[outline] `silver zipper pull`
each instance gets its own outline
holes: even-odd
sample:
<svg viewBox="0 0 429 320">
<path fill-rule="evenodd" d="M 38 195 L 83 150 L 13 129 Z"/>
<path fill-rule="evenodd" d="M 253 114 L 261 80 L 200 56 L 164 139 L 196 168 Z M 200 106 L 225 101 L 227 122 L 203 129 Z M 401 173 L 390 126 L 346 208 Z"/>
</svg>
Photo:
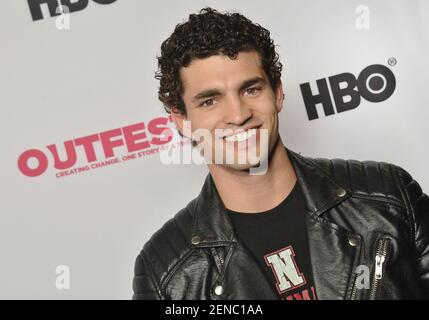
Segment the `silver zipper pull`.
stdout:
<svg viewBox="0 0 429 320">
<path fill-rule="evenodd" d="M 375 260 L 376 260 L 375 271 L 375 277 L 378 281 L 379 280 L 382 278 L 382 267 L 385 260 L 385 256 L 380 254 L 381 255 L 376 255 Z"/>
</svg>

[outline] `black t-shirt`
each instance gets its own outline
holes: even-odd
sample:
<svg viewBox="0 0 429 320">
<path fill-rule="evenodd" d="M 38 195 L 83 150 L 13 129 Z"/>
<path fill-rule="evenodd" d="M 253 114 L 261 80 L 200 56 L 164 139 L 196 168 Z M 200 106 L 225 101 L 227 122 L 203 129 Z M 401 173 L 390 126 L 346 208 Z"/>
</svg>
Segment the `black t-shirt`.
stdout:
<svg viewBox="0 0 429 320">
<path fill-rule="evenodd" d="M 256 259 L 274 290 L 278 295 L 280 299 L 291 300 L 317 300 L 316 293 L 314 286 L 305 220 L 305 201 L 298 181 L 288 196 L 276 207 L 268 211 L 257 213 L 241 213 L 226 209 L 231 218 L 237 237 Z"/>
</svg>

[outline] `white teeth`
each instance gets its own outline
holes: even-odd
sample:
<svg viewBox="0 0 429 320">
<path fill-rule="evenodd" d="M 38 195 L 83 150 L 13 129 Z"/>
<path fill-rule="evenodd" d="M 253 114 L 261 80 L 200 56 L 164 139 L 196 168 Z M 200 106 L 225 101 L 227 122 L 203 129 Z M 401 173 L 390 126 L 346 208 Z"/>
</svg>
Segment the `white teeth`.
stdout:
<svg viewBox="0 0 429 320">
<path fill-rule="evenodd" d="M 246 140 L 255 135 L 256 135 L 256 129 L 248 129 L 250 130 L 226 137 L 225 136 L 225 140 L 229 142 L 233 142 L 238 141 L 238 142 Z"/>
</svg>

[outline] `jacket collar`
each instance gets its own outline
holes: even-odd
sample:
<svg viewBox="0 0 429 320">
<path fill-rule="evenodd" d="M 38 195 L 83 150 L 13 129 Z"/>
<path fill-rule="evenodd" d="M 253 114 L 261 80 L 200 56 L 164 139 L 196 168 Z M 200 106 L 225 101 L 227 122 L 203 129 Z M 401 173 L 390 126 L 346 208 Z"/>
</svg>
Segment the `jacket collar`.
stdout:
<svg viewBox="0 0 429 320">
<path fill-rule="evenodd" d="M 302 156 L 286 148 L 288 154 L 296 173 L 298 182 L 300 184 L 306 203 L 306 207 L 308 212 L 313 215 L 320 216 L 329 209 L 346 199 L 351 195 L 351 191 L 349 189 L 335 181 L 333 177 L 322 169 L 319 166 L 314 159 Z"/>
<path fill-rule="evenodd" d="M 187 206 L 193 217 L 192 237 L 198 237 L 194 244 L 196 246 L 226 245 L 236 241 L 234 234 L 233 227 L 224 205 L 218 193 L 210 172 L 206 178 L 205 182 L 201 191 L 197 198 L 190 202 Z M 337 182 L 319 167 L 313 159 L 304 157 L 285 147 L 287 153 L 296 173 L 297 180 L 302 190 L 306 203 L 307 212 L 313 215 L 319 216 L 332 207 L 349 197 L 351 192 L 343 186 L 340 186 Z"/>
</svg>

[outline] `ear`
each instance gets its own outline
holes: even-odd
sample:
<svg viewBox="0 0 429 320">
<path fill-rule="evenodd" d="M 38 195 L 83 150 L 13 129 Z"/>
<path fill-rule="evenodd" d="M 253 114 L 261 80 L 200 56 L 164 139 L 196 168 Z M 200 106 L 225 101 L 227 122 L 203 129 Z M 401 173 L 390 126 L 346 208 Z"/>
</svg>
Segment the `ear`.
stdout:
<svg viewBox="0 0 429 320">
<path fill-rule="evenodd" d="M 283 106 L 284 98 L 285 97 L 284 95 L 283 88 L 281 80 L 279 80 L 279 81 L 276 88 L 275 89 L 275 100 L 276 108 L 278 113 L 282 110 Z"/>
<path fill-rule="evenodd" d="M 175 124 L 177 129 L 182 137 L 184 136 L 184 121 L 187 120 L 187 117 L 184 112 L 177 108 L 178 107 L 173 107 L 172 106 L 170 115 L 172 119 Z"/>
</svg>

